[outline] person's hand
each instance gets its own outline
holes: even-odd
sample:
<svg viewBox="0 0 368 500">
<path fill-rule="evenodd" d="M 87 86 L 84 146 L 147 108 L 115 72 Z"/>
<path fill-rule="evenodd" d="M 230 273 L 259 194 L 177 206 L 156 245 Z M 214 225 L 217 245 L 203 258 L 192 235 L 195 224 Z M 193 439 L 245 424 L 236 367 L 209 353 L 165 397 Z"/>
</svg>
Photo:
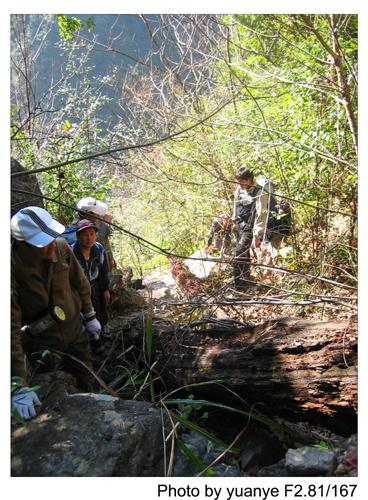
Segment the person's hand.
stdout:
<svg viewBox="0 0 368 500">
<path fill-rule="evenodd" d="M 89 320 L 86 321 L 86 325 L 85 326 L 88 333 L 97 341 L 100 337 L 101 329 L 101 325 L 97 318 L 92 318 L 94 319 Z"/>
<path fill-rule="evenodd" d="M 36 411 L 34 406 L 41 404 L 37 395 L 34 391 L 27 389 L 29 388 L 24 387 L 16 392 L 11 399 L 12 409 L 16 411 L 22 419 L 27 420 L 36 416 Z"/>
<path fill-rule="evenodd" d="M 111 296 L 110 295 L 110 291 L 107 289 L 108 290 L 104 290 L 103 294 L 105 303 L 108 304 L 110 303 Z"/>
<path fill-rule="evenodd" d="M 111 214 L 107 212 L 104 217 L 104 221 L 108 222 L 108 223 L 112 221 L 112 214 Z"/>
</svg>

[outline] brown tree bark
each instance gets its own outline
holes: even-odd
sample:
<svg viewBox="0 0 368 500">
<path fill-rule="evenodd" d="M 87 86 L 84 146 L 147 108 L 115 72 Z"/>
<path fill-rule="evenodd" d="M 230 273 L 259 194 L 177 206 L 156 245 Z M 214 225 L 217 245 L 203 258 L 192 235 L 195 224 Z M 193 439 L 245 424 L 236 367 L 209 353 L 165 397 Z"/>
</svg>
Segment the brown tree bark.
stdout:
<svg viewBox="0 0 368 500">
<path fill-rule="evenodd" d="M 250 403 L 263 403 L 259 410 L 268 409 L 275 414 L 291 414 L 318 415 L 323 417 L 348 416 L 355 418 L 357 406 L 357 336 L 356 325 L 349 322 L 332 322 L 320 323 L 289 318 L 279 318 L 254 327 L 246 328 L 224 325 L 219 322 L 212 325 L 177 328 L 162 327 L 154 334 L 155 359 L 159 360 L 157 368 L 165 382 L 176 388 L 190 384 L 213 382 L 206 388 L 214 393 L 220 389 L 216 381 L 220 381 Z"/>
</svg>

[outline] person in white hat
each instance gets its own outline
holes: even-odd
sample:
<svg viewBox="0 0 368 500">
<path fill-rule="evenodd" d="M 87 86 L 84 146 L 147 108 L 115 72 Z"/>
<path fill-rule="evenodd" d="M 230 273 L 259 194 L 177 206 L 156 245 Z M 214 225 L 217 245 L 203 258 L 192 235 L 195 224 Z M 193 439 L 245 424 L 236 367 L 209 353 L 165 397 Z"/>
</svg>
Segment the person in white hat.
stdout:
<svg viewBox="0 0 368 500">
<path fill-rule="evenodd" d="M 46 371 L 55 369 L 61 366 L 75 376 L 79 387 L 84 390 L 90 390 L 93 383 L 89 372 L 82 364 L 73 360 L 72 356 L 79 359 L 86 367 L 92 367 L 88 333 L 95 336 L 101 329 L 92 305 L 90 285 L 71 249 L 64 238 L 59 238 L 65 228 L 58 222 L 43 208 L 31 206 L 19 210 L 11 219 L 12 248 L 11 253 L 11 332 L 12 376 L 20 376 L 24 387 L 28 385 L 27 375 L 24 363 L 24 353 L 32 371 Z M 37 396 L 34 392 L 23 388 L 12 395 L 12 408 L 25 419 L 35 416 L 35 405 L 39 404 Z M 51 355 L 53 351 L 58 351 L 58 356 Z M 82 322 L 82 315 L 85 323 L 85 328 Z"/>
<path fill-rule="evenodd" d="M 101 243 L 105 249 L 107 258 L 108 266 L 110 271 L 117 266 L 113 257 L 109 237 L 111 234 L 111 227 L 108 223 L 112 220 L 111 214 L 108 213 L 108 208 L 107 204 L 92 197 L 86 197 L 79 200 L 76 207 L 79 213 L 79 217 L 72 223 L 76 225 L 79 220 L 87 219 L 92 221 L 96 226 L 98 231 L 97 234 L 97 242 Z"/>
</svg>

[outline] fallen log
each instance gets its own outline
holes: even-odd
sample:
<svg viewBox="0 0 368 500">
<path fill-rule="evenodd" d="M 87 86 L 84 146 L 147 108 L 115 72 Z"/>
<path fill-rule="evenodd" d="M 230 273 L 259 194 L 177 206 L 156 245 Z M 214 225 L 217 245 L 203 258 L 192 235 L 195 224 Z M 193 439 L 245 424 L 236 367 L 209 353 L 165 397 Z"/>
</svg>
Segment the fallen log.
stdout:
<svg viewBox="0 0 368 500">
<path fill-rule="evenodd" d="M 210 385 L 201 386 L 201 391 L 205 391 L 213 398 L 220 389 L 216 381 L 220 381 L 249 403 L 261 403 L 260 410 L 280 415 L 295 415 L 300 419 L 313 420 L 314 415 L 320 422 L 322 417 L 341 421 L 342 427 L 355 425 L 357 406 L 357 327 L 351 322 L 318 322 L 299 320 L 295 318 L 280 318 L 255 326 L 243 326 L 235 323 L 218 321 L 208 324 L 174 327 L 162 326 L 156 330 L 154 337 L 155 359 L 159 361 L 156 367 L 165 383 L 173 388 L 206 382 L 214 382 Z"/>
</svg>

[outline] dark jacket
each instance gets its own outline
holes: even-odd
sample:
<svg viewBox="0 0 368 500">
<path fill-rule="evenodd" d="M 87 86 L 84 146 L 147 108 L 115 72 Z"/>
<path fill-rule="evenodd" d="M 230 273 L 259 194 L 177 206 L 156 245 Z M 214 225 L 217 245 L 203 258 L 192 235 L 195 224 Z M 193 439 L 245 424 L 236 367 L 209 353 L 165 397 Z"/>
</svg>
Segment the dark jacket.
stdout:
<svg viewBox="0 0 368 500">
<path fill-rule="evenodd" d="M 252 190 L 248 192 L 244 190 L 238 189 L 235 196 L 234 203 L 234 220 L 237 230 L 243 232 L 248 231 L 252 232 L 254 225 L 257 213 L 257 207 L 256 202 L 258 195 L 259 197 L 260 190 L 259 186 L 254 186 Z"/>
<path fill-rule="evenodd" d="M 103 295 L 104 291 L 109 289 L 109 271 L 105 249 L 101 244 L 97 242 L 91 247 L 89 260 L 83 256 L 78 239 L 72 246 L 72 249 L 86 276 L 91 286 L 91 293 L 93 306 L 96 312 L 96 315 L 101 324 L 106 324 L 107 320 L 107 314 L 106 307 Z"/>
</svg>

